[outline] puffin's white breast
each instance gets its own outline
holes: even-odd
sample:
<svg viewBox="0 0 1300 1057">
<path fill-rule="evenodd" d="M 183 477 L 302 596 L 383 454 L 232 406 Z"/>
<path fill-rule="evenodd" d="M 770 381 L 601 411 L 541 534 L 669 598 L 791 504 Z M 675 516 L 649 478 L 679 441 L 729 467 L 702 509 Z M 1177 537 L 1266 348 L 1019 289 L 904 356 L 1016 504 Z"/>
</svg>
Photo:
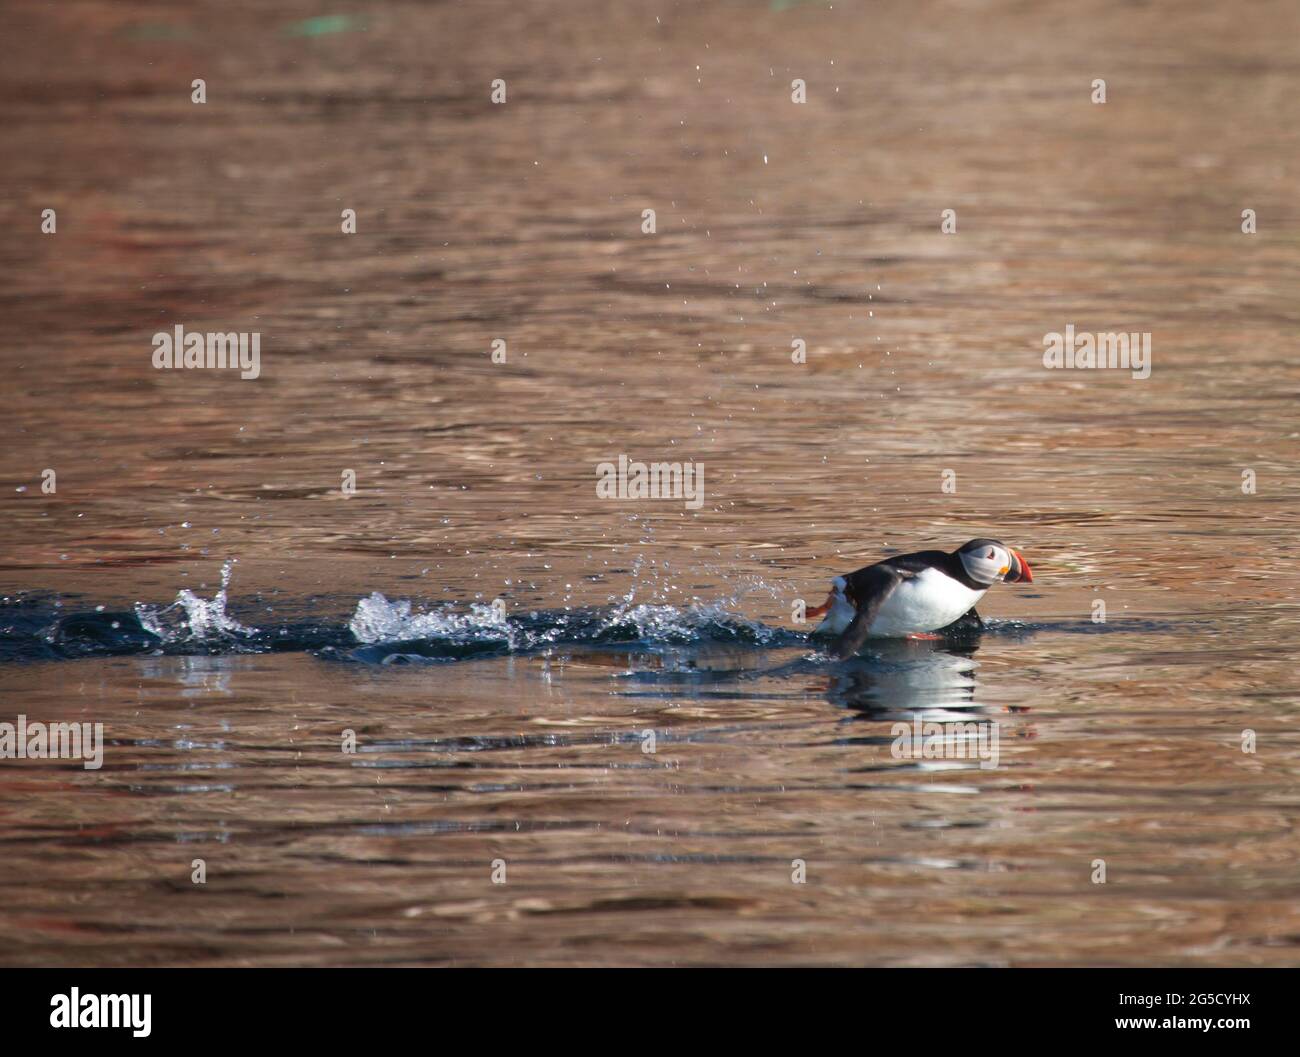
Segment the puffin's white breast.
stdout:
<svg viewBox="0 0 1300 1057">
<path fill-rule="evenodd" d="M 977 604 L 984 594 L 985 590 L 973 590 L 937 569 L 927 569 L 916 576 L 899 583 L 886 600 L 870 630 L 872 637 L 891 637 L 937 630 L 955 621 Z"/>
<path fill-rule="evenodd" d="M 870 629 L 870 637 L 899 637 L 914 633 L 934 631 L 951 623 L 973 608 L 984 595 L 985 590 L 973 590 L 936 569 L 927 569 L 916 576 L 903 581 L 896 586 L 882 607 Z M 818 634 L 839 635 L 847 628 L 856 611 L 844 595 L 842 578 L 837 577 L 833 583 L 834 602 L 817 629 Z"/>
</svg>

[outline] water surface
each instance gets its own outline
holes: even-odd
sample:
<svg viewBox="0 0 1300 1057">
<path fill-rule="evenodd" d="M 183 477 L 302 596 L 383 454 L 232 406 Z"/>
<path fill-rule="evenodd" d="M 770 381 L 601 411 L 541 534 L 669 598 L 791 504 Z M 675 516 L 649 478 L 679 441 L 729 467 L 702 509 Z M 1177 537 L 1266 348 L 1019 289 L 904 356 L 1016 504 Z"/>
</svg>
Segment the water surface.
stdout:
<svg viewBox="0 0 1300 1057">
<path fill-rule="evenodd" d="M 1280 965 L 1300 961 L 1297 404 L 1299 101 L 1295 7 L 1093 3 L 1057 8 L 900 2 L 878 4 L 560 5 L 363 5 L 350 21 L 308 25 L 313 7 L 17 4 L 0 82 L 8 149 L 0 183 L 4 441 L 0 448 L 0 719 L 103 722 L 105 762 L 0 761 L 0 961 L 13 965 L 519 964 Z M 984 636 L 884 646 L 833 664 L 790 618 L 795 599 L 820 602 L 827 578 L 893 552 L 956 545 L 988 534 L 1026 553 L 1036 582 L 989 593 Z M 262 334 L 262 377 L 152 369 L 150 336 L 175 326 Z M 1151 332 L 1152 376 L 1043 369 L 1043 335 L 1065 328 Z M 704 465 L 704 506 L 597 499 L 596 464 L 619 456 Z M 891 727 L 917 718 L 999 724 L 1000 763 L 895 758 Z M 957 210 L 957 235 L 939 233 L 941 210 Z M 43 208 L 57 210 L 57 234 L 38 233 Z"/>
</svg>

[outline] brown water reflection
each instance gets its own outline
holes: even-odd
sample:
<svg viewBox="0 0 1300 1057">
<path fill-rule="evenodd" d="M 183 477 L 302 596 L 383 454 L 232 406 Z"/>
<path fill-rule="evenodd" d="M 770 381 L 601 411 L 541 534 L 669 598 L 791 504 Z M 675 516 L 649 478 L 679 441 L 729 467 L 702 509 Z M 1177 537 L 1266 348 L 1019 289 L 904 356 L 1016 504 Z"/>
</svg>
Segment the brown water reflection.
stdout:
<svg viewBox="0 0 1300 1057">
<path fill-rule="evenodd" d="M 796 6 L 736 2 L 648 13 L 635 4 L 364 6 L 364 29 L 309 35 L 309 6 L 17 5 L 0 80 L 5 131 L 0 352 L 4 362 L 0 592 L 60 591 L 70 609 L 169 601 L 183 587 L 210 596 L 229 556 L 238 616 L 255 625 L 290 603 L 333 615 L 374 590 L 424 603 L 505 598 L 513 612 L 605 603 L 718 601 L 774 627 L 827 577 L 883 553 L 997 534 L 1027 553 L 1035 587 L 994 592 L 981 611 L 1031 628 L 986 636 L 970 654 L 919 643 L 876 664 L 818 665 L 800 648 L 575 650 L 403 669 L 334 664 L 304 653 L 29 662 L 0 668 L 0 717 L 102 720 L 110 742 L 101 772 L 36 761 L 0 763 L 0 960 L 7 964 L 547 963 L 1294 964 L 1297 960 L 1297 444 L 1298 110 L 1295 7 L 1095 3 L 1042 11 L 1013 3 Z M 890 757 L 890 722 L 917 709 L 998 719 L 1004 736 L 998 769 L 913 764 Z M 594 465 L 619 453 L 706 465 L 704 509 L 598 501 Z M 262 333 L 261 379 L 152 370 L 150 335 L 174 326 Z M 1065 326 L 1153 333 L 1153 376 L 1043 370 L 1042 337 Z M 508 80 L 507 106 L 487 102 L 492 78 Z M 342 729 L 356 729 L 363 752 L 339 753 Z M 41 209 L 57 209 L 58 234 L 39 235 Z M 339 234 L 341 209 L 358 210 L 358 234 Z M 188 101 L 192 78 L 207 78 L 208 104 Z M 1093 78 L 1108 78 L 1108 103 L 1089 103 Z M 189 883 L 193 858 L 208 861 L 207 886 Z M 1241 209 L 1257 210 L 1259 234 L 1240 233 Z M 807 79 L 809 103 L 789 102 L 793 77 Z M 958 211 L 958 235 L 939 234 L 944 208 Z M 808 364 L 791 364 L 791 339 L 807 341 Z M 41 494 L 42 469 L 57 469 L 58 493 Z M 1108 604 L 1107 628 L 1090 624 L 1095 598 Z"/>
</svg>

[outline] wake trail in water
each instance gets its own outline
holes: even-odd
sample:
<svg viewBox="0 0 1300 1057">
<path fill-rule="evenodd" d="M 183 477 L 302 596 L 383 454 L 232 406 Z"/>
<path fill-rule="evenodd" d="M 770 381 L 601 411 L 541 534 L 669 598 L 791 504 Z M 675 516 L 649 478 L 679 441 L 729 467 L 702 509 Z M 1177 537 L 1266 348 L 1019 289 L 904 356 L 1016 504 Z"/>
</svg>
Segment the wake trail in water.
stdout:
<svg viewBox="0 0 1300 1057">
<path fill-rule="evenodd" d="M 634 603 L 634 590 L 605 607 L 568 607 L 507 614 L 503 604 L 416 603 L 408 599 L 390 600 L 377 591 L 357 602 L 349 620 L 308 614 L 304 618 L 246 624 L 230 612 L 229 590 L 233 563 L 223 565 L 220 589 L 208 600 L 185 588 L 165 606 L 139 602 L 130 610 L 67 611 L 61 599 L 31 595 L 0 600 L 0 661 L 73 659 L 82 657 L 136 655 L 230 655 L 293 651 L 313 653 L 324 659 L 375 664 L 434 663 L 495 656 L 538 653 L 554 647 L 593 648 L 736 646 L 763 648 L 805 645 L 808 636 L 801 632 L 767 626 L 716 603 L 670 604 Z"/>
<path fill-rule="evenodd" d="M 138 602 L 129 610 L 68 611 L 61 598 L 30 594 L 0 599 L 0 661 L 53 660 L 108 656 L 229 655 L 307 651 L 325 660 L 380 665 L 441 663 L 500 656 L 538 654 L 555 648 L 658 652 L 666 659 L 657 679 L 723 677 L 724 669 L 697 666 L 699 655 L 726 647 L 755 651 L 819 647 L 807 631 L 770 626 L 734 610 L 735 600 L 678 605 L 635 602 L 635 587 L 606 606 L 542 609 L 509 614 L 502 603 L 416 603 L 375 592 L 357 601 L 349 619 L 307 613 L 299 618 L 247 625 L 230 612 L 231 561 L 223 565 L 219 590 L 208 600 L 185 588 L 166 605 Z M 1103 625 L 1080 620 L 1033 626 L 1012 621 L 990 622 L 984 633 L 1025 637 L 1040 630 L 1094 633 L 1163 629 L 1158 622 L 1127 620 Z M 760 671 L 744 666 L 745 677 L 797 674 L 828 662 L 819 652 Z M 243 608 L 276 612 L 258 600 L 251 600 Z"/>
</svg>

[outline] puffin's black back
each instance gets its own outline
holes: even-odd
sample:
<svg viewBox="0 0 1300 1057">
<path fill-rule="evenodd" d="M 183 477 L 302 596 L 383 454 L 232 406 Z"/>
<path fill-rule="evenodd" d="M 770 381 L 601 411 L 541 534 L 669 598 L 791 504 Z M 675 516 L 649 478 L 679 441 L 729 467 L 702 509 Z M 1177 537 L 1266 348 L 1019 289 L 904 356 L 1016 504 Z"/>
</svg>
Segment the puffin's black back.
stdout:
<svg viewBox="0 0 1300 1057">
<path fill-rule="evenodd" d="M 979 583 L 970 577 L 959 557 L 960 551 L 952 553 L 936 550 L 929 550 L 893 556 L 860 569 L 846 577 L 846 592 L 853 604 L 861 604 L 877 586 L 881 566 L 904 578 L 910 578 L 931 568 L 948 575 L 972 590 L 987 590 L 988 585 Z M 997 541 L 975 540 L 963 547 L 984 546 Z"/>
</svg>

